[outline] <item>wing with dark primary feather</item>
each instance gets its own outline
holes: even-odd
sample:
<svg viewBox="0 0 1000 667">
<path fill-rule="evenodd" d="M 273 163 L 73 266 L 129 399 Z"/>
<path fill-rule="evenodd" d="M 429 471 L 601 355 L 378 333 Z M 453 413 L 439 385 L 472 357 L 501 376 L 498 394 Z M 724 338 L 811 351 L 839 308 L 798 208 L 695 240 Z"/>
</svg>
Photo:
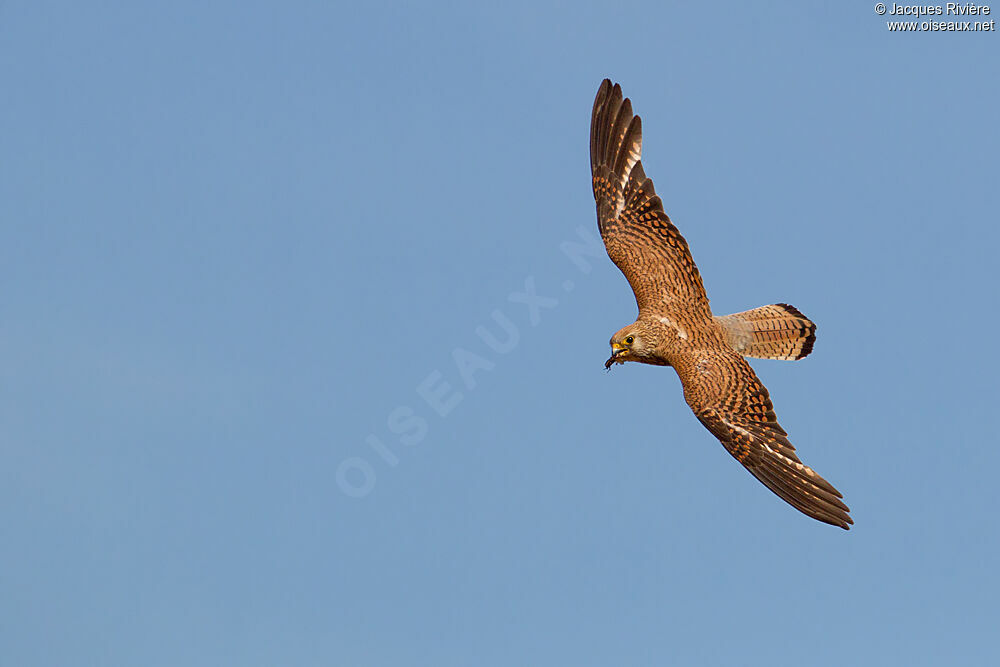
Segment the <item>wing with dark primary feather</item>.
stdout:
<svg viewBox="0 0 1000 667">
<path fill-rule="evenodd" d="M 720 351 L 701 354 L 697 360 L 678 369 L 684 387 L 685 399 L 703 425 L 718 438 L 725 448 L 759 480 L 781 498 L 800 511 L 817 520 L 847 529 L 853 522 L 839 492 L 827 481 L 801 462 L 782 427 L 778 424 L 768 392 L 743 357 L 734 351 Z"/>
<path fill-rule="evenodd" d="M 641 162 L 642 131 L 640 118 L 632 113 L 630 99 L 622 99 L 621 87 L 606 79 L 601 85 L 594 103 L 591 130 L 591 154 L 593 185 L 600 231 L 610 257 L 625 275 L 635 294 L 640 311 L 669 313 L 686 312 L 696 319 L 710 318 L 711 314 L 701 278 L 685 240 L 663 210 L 662 202 L 655 192 L 652 180 L 645 176 Z"/>
</svg>

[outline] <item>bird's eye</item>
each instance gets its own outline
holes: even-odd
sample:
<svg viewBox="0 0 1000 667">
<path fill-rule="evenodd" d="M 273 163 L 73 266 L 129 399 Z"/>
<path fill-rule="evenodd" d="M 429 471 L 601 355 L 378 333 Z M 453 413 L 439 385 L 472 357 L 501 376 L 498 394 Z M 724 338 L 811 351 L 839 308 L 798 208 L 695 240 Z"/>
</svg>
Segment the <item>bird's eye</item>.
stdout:
<svg viewBox="0 0 1000 667">
<path fill-rule="evenodd" d="M 624 341 L 627 345 L 632 345 L 634 342 L 634 337 L 630 335 L 631 336 L 626 337 Z"/>
</svg>

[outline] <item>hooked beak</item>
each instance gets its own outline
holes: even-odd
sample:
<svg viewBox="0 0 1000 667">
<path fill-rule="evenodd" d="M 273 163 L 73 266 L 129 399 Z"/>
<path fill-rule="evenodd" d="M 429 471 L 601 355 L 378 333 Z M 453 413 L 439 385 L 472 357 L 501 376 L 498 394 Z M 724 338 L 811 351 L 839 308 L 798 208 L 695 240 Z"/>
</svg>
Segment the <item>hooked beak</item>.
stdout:
<svg viewBox="0 0 1000 667">
<path fill-rule="evenodd" d="M 627 352 L 627 348 L 615 342 L 612 346 L 612 355 L 605 363 L 605 368 L 609 371 L 613 364 L 617 363 L 621 364 L 625 362 L 619 358 Z"/>
</svg>

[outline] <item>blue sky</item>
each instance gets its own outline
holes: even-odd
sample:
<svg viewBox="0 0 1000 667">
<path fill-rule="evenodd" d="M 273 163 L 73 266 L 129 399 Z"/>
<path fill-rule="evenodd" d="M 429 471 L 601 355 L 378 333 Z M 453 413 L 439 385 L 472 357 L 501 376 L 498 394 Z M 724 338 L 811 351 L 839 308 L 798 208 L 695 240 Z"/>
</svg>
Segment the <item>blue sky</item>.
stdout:
<svg viewBox="0 0 1000 667">
<path fill-rule="evenodd" d="M 985 664 L 996 656 L 996 409 L 998 94 L 997 34 L 890 34 L 870 3 L 595 3 L 408 3 L 114 3 L 6 3 L 0 7 L 0 226 L 0 662 L 15 665 L 342 665 Z M 857 525 L 848 533 L 800 516 L 747 474 L 689 412 L 672 370 L 632 364 L 604 373 L 610 335 L 636 316 L 631 290 L 608 258 L 594 254 L 575 264 L 559 247 L 597 232 L 587 156 L 593 94 L 606 75 L 620 82 L 644 120 L 644 166 L 692 249 L 717 314 L 778 302 L 793 303 L 819 324 L 816 351 L 804 362 L 754 362 L 800 455 L 844 493 Z M 547 300 L 534 311 L 523 302 L 527 287 Z"/>
</svg>

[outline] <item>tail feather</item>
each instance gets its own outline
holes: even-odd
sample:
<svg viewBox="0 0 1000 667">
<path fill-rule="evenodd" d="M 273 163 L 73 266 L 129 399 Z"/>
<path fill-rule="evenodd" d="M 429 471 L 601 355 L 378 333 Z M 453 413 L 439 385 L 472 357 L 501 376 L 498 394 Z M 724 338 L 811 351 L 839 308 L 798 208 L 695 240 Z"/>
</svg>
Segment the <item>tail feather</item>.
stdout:
<svg viewBox="0 0 1000 667">
<path fill-rule="evenodd" d="M 798 310 L 794 307 L 787 304 L 775 304 L 760 307 L 748 311 L 714 318 L 722 329 L 730 345 L 744 356 L 769 359 L 794 360 L 802 359 L 812 351 L 815 339 L 816 325 Z"/>
</svg>

